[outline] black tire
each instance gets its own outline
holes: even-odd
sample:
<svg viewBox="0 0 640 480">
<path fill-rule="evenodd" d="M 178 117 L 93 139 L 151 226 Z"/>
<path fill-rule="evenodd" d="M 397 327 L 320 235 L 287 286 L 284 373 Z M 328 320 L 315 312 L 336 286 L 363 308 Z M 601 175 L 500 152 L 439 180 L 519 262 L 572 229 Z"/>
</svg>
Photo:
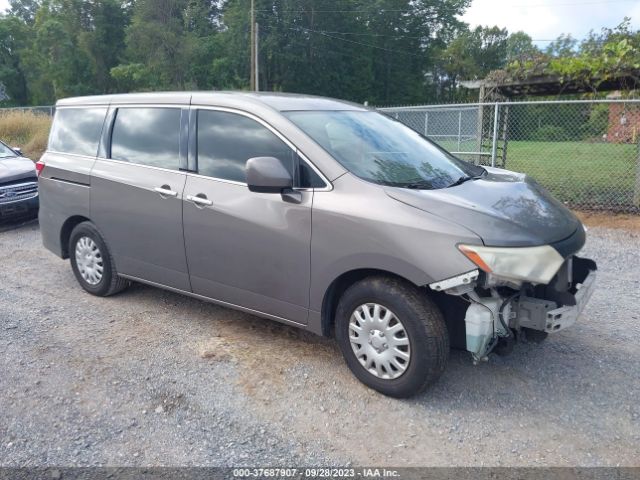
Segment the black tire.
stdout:
<svg viewBox="0 0 640 480">
<path fill-rule="evenodd" d="M 449 355 L 449 338 L 445 323 L 441 312 L 424 291 L 403 280 L 384 276 L 370 276 L 356 283 L 347 289 L 342 296 L 337 307 L 335 322 L 335 332 L 337 341 L 348 366 L 356 377 L 363 383 L 379 392 L 392 397 L 403 398 L 417 394 L 435 382 L 445 370 Z M 376 303 L 392 311 L 404 327 L 410 348 L 410 357 L 404 373 L 394 379 L 384 379 L 369 372 L 359 361 L 351 346 L 349 335 L 349 324 L 352 314 L 358 307 L 368 303 Z"/>
<path fill-rule="evenodd" d="M 118 276 L 114 261 L 106 244 L 102 237 L 96 228 L 92 223 L 87 221 L 79 224 L 74 228 L 70 236 L 69 245 L 69 255 L 72 269 L 77 280 L 84 290 L 94 295 L 104 297 L 115 294 L 123 290 L 129 285 L 129 281 Z M 77 244 L 83 237 L 87 237 L 93 240 L 99 251 L 102 261 L 102 278 L 95 284 L 89 283 L 82 275 L 78 266 L 75 253 Z"/>
</svg>

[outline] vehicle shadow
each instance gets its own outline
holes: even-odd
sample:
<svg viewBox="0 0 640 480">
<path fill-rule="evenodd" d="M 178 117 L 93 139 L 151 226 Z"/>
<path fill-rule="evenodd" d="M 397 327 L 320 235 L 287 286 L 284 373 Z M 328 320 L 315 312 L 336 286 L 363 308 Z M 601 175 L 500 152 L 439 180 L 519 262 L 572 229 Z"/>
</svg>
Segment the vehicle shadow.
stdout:
<svg viewBox="0 0 640 480">
<path fill-rule="evenodd" d="M 27 218 L 22 218 L 7 220 L 0 220 L 0 233 L 8 231 L 15 230 L 25 227 L 33 226 L 38 224 L 38 217 L 25 217 Z"/>
</svg>

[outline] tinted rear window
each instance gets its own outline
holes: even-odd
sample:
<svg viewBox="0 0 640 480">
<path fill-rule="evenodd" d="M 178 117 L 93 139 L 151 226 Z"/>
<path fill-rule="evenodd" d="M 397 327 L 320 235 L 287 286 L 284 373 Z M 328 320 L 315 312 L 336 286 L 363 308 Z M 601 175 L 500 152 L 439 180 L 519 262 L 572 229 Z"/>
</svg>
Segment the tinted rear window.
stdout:
<svg viewBox="0 0 640 480">
<path fill-rule="evenodd" d="M 69 153 L 90 156 L 96 156 L 107 108 L 59 108 L 56 112 L 49 140 L 49 149 L 56 152 Z"/>
<path fill-rule="evenodd" d="M 179 169 L 179 143 L 181 110 L 177 108 L 120 108 L 117 113 L 112 133 L 111 158 L 138 164 L 159 167 L 169 169 Z"/>
</svg>

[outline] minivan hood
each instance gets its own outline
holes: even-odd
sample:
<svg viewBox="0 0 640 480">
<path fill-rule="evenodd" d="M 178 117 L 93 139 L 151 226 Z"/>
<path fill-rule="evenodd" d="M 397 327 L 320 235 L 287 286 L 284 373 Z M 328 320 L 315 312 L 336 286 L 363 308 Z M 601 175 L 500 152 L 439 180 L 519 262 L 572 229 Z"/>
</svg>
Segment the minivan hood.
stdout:
<svg viewBox="0 0 640 480">
<path fill-rule="evenodd" d="M 0 158 L 0 184 L 28 178 L 32 177 L 36 177 L 35 165 L 31 160 L 25 157 L 12 157 L 10 158 Z"/>
<path fill-rule="evenodd" d="M 406 204 L 457 223 L 477 234 L 487 246 L 535 246 L 557 242 L 571 236 L 580 226 L 580 222 L 571 211 L 553 197 L 531 178 L 526 175 L 499 169 L 486 167 L 487 173 L 482 178 L 468 181 L 458 186 L 435 190 L 416 190 L 392 187 L 384 187 L 387 195 Z"/>
</svg>

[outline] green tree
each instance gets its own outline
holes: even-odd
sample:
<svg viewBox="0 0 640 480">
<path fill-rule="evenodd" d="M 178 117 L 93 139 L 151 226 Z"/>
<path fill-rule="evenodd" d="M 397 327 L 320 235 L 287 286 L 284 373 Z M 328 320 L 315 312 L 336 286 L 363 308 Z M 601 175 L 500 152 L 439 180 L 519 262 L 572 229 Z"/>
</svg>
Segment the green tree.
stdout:
<svg viewBox="0 0 640 480">
<path fill-rule="evenodd" d="M 165 88 L 183 80 L 184 68 L 184 47 L 182 23 L 182 11 L 186 2 L 179 0 L 138 0 L 134 5 L 131 23 L 126 32 L 126 58 L 133 64 L 144 64 L 148 72 L 146 76 L 150 83 L 144 87 L 151 88 Z"/>
<path fill-rule="evenodd" d="M 47 0 L 38 6 L 34 18 L 23 14 L 27 5 L 33 5 L 23 0 L 11 2 L 17 11 L 10 10 L 11 28 L 14 36 L 20 35 L 19 48 L 12 50 L 19 59 L 15 64 L 24 78 L 26 89 L 24 103 L 50 103 L 64 96 L 98 93 L 106 93 L 112 90 L 112 81 L 109 71 L 116 64 L 124 48 L 123 39 L 126 22 L 126 7 L 117 0 Z"/>
<path fill-rule="evenodd" d="M 354 1 L 340 0 L 278 0 L 269 2 L 257 0 L 256 19 L 260 26 L 260 85 L 262 89 L 299 92 L 304 91 L 336 95 L 342 90 L 353 90 L 353 78 L 366 79 L 365 71 L 368 66 L 368 56 L 362 52 L 362 47 L 338 32 L 358 33 L 362 30 L 356 15 L 342 11 L 354 11 Z M 247 88 L 250 74 L 249 0 L 231 0 L 226 5 L 222 17 L 224 30 L 219 37 L 218 44 L 220 54 L 213 64 L 213 73 L 216 84 L 230 82 L 234 87 Z M 344 67 L 351 65 L 350 70 Z"/>
<path fill-rule="evenodd" d="M 12 16 L 14 16 L 20 19 L 28 25 L 32 25 L 35 23 L 36 13 L 42 2 L 38 0 L 9 0 L 9 10 Z"/>
<path fill-rule="evenodd" d="M 496 70 L 517 77 L 546 72 L 582 80 L 596 76 L 602 79 L 639 69 L 640 36 L 626 24 L 590 36 L 580 44 L 569 36 L 561 36 L 541 53 L 523 31 L 510 34 L 500 27 L 478 27 L 471 29 L 459 19 L 471 0 L 256 0 L 256 20 L 260 26 L 260 88 L 264 90 L 314 93 L 381 105 L 469 99 L 471 94 L 459 86 L 460 80 L 479 79 Z M 0 85 L 13 103 L 50 103 L 63 96 L 138 90 L 201 89 L 247 89 L 250 75 L 249 0 L 11 0 L 8 14 L 0 17 Z"/>
<path fill-rule="evenodd" d="M 507 39 L 506 56 L 507 63 L 514 60 L 523 60 L 535 57 L 541 53 L 539 49 L 532 43 L 532 38 L 524 32 L 520 31 L 510 34 Z"/>
<path fill-rule="evenodd" d="M 84 13 L 79 5 L 66 0 L 56 0 L 44 5 L 38 10 L 34 26 L 34 39 L 29 48 L 25 51 L 24 60 L 27 66 L 28 78 L 32 101 L 45 104 L 53 102 L 58 98 L 66 96 L 87 94 L 93 92 L 90 59 L 79 47 L 77 33 L 81 28 Z"/>
<path fill-rule="evenodd" d="M 137 0 L 134 6 L 131 22 L 126 31 L 126 50 L 124 67 L 128 64 L 137 66 L 129 69 L 120 69 L 112 70 L 119 78 L 122 85 L 122 75 L 135 73 L 138 79 L 135 83 L 141 89 L 177 89 L 206 87 L 210 85 L 208 68 L 203 66 L 212 57 L 217 23 L 218 8 L 216 2 L 205 2 L 193 0 Z M 144 65 L 146 72 L 142 75 L 139 65 Z M 141 84 L 143 78 L 145 83 Z"/>
<path fill-rule="evenodd" d="M 545 50 L 545 52 L 548 56 L 557 57 L 563 57 L 568 58 L 574 56 L 576 52 L 578 44 L 578 41 L 569 34 L 561 34 L 557 39 L 550 43 Z"/>
<path fill-rule="evenodd" d="M 118 0 L 97 0 L 88 4 L 91 23 L 90 28 L 82 31 L 78 34 L 78 43 L 81 49 L 88 55 L 94 80 L 94 90 L 99 93 L 105 93 L 113 91 L 115 86 L 109 70 L 118 64 L 125 48 L 124 37 L 125 27 L 128 22 L 128 12 L 124 5 Z"/>
<path fill-rule="evenodd" d="M 190 0 L 187 4 L 184 16 L 185 27 L 192 39 L 192 60 L 189 66 L 189 77 L 195 88 L 208 89 L 215 87 L 211 74 L 213 60 L 218 54 L 217 36 L 220 26 L 221 9 L 218 0 Z"/>
<path fill-rule="evenodd" d="M 458 98 L 462 95 L 467 95 L 468 91 L 459 92 L 457 87 L 460 80 L 471 80 L 484 78 L 491 71 L 503 67 L 507 62 L 509 34 L 507 30 L 496 27 L 483 27 L 479 26 L 472 30 L 465 27 L 450 41 L 440 56 L 441 82 L 448 91 L 450 99 Z"/>
<path fill-rule="evenodd" d="M 527 59 L 518 59 L 510 63 L 505 70 L 492 73 L 493 78 L 524 79 L 553 75 L 558 77 L 565 83 L 572 82 L 591 88 L 595 94 L 603 82 L 614 79 L 626 82 L 622 87 L 627 90 L 637 89 L 640 84 L 640 31 L 632 31 L 629 19 L 625 19 L 619 26 L 613 29 L 603 29 L 601 34 L 591 33 L 581 44 L 570 36 L 562 35 L 548 46 L 544 53 Z"/>
<path fill-rule="evenodd" d="M 445 42 L 444 38 L 461 24 L 456 17 L 468 4 L 468 0 L 372 0 L 257 0 L 257 20 L 260 25 L 260 41 L 261 87 L 265 89 L 315 93 L 375 103 L 403 103 L 425 101 L 433 92 L 428 73 L 435 60 L 435 51 Z M 219 36 L 219 45 L 222 51 L 214 63 L 213 70 L 217 83 L 231 82 L 236 86 L 247 87 L 249 75 L 249 0 L 230 0 L 225 7 L 222 18 L 224 30 Z"/>
<path fill-rule="evenodd" d="M 25 105 L 28 101 L 28 94 L 27 83 L 22 62 L 22 50 L 27 42 L 30 33 L 29 28 L 25 23 L 15 16 L 0 16 L 0 82 L 4 87 L 4 93 L 9 97 L 5 103 L 13 105 Z"/>
</svg>

